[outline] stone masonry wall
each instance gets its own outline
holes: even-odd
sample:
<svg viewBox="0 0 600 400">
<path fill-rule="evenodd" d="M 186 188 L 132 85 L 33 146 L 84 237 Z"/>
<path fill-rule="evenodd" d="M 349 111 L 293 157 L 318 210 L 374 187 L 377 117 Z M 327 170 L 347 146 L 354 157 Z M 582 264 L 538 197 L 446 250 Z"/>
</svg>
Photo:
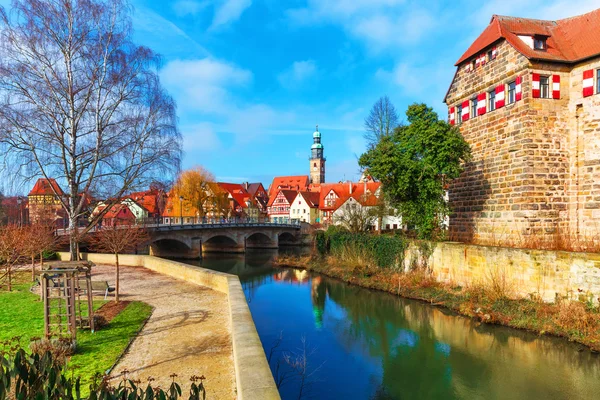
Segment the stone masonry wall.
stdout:
<svg viewBox="0 0 600 400">
<path fill-rule="evenodd" d="M 568 122 L 569 133 L 570 171 L 569 196 L 569 230 L 589 240 L 600 241 L 600 100 L 600 94 L 596 93 L 592 96 L 584 98 L 582 94 L 583 71 L 593 69 L 596 77 L 596 70 L 600 68 L 600 58 L 575 66 L 571 72 L 571 84 L 569 88 L 570 100 L 568 111 L 570 118 Z"/>
<path fill-rule="evenodd" d="M 427 266 L 438 281 L 465 286 L 477 285 L 492 286 L 504 289 L 509 297 L 538 297 L 545 301 L 554 301 L 557 297 L 593 301 L 596 305 L 600 300 L 600 254 L 506 248 L 502 247 L 447 243 L 432 243 L 434 249 L 424 254 L 421 246 L 411 244 L 405 252 L 405 269 Z"/>
<path fill-rule="evenodd" d="M 574 69 L 556 64 L 532 63 L 506 42 L 502 42 L 496 59 L 470 73 L 463 66 L 458 70 L 446 100 L 448 106 L 456 106 L 482 92 L 488 92 L 499 84 L 511 82 L 519 75 L 523 78 L 523 100 L 469 120 L 459 125 L 461 132 L 472 148 L 473 159 L 461 177 L 452 184 L 449 193 L 450 205 L 453 211 L 450 221 L 451 239 L 487 244 L 522 246 L 535 246 L 537 239 L 547 244 L 556 240 L 559 235 L 571 235 L 576 225 L 589 234 L 600 222 L 600 94 L 582 100 L 582 71 L 600 65 L 600 61 L 583 65 Z M 531 92 L 531 73 L 546 75 L 561 75 L 561 99 L 533 99 Z M 575 103 L 583 103 L 582 109 L 578 109 Z"/>
</svg>

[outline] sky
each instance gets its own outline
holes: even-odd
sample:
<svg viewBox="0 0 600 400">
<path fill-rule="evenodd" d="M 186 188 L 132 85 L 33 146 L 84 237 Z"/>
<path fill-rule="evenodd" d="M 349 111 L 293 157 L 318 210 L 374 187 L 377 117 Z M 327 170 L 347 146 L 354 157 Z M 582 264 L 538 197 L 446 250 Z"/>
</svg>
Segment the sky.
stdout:
<svg viewBox="0 0 600 400">
<path fill-rule="evenodd" d="M 177 102 L 179 124 L 184 140 L 183 168 L 201 165 L 213 172 L 218 180 L 231 182 L 258 181 L 268 185 L 274 176 L 308 174 L 308 158 L 315 124 L 319 126 L 327 160 L 327 182 L 358 178 L 360 173 L 356 158 L 365 150 L 364 119 L 379 96 L 388 95 L 402 118 L 407 107 L 414 102 L 423 102 L 433 107 L 443 119 L 448 114 L 443 99 L 455 72 L 454 63 L 488 24 L 493 14 L 508 15 L 542 19 L 558 19 L 580 14 L 600 7 L 600 0 L 462 0 L 444 1 L 380 0 L 131 0 L 135 42 L 151 48 L 162 55 L 161 81 Z M 9 0 L 0 0 L 5 6 Z"/>
</svg>

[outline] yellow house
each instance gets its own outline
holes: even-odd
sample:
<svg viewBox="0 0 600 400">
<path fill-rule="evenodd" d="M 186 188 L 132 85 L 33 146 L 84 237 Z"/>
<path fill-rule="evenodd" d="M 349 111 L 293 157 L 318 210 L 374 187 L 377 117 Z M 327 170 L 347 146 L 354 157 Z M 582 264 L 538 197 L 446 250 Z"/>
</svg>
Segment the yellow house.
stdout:
<svg viewBox="0 0 600 400">
<path fill-rule="evenodd" d="M 315 192 L 298 192 L 290 207 L 290 220 L 314 224 L 318 222 L 319 210 L 319 193 Z"/>
</svg>

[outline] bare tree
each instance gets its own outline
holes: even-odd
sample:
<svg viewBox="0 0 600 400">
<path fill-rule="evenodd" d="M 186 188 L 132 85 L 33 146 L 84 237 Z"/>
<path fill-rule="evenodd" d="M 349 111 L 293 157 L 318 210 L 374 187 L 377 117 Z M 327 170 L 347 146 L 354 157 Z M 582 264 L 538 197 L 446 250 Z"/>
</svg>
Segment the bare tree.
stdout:
<svg viewBox="0 0 600 400">
<path fill-rule="evenodd" d="M 349 200 L 334 213 L 334 223 L 344 227 L 353 233 L 357 233 L 364 232 L 370 229 L 376 219 L 373 211 L 373 207 L 364 206 L 357 201 Z"/>
<path fill-rule="evenodd" d="M 90 244 L 93 250 L 115 254 L 115 302 L 119 302 L 120 275 L 119 258 L 119 254 L 128 251 L 132 251 L 137 249 L 137 247 L 148 241 L 149 237 L 146 231 L 142 228 L 137 226 L 115 225 L 107 227 L 103 227 L 94 234 L 90 236 Z"/>
<path fill-rule="evenodd" d="M 33 223 L 35 224 L 23 227 L 23 234 L 24 238 L 23 249 L 23 253 L 31 259 L 31 265 L 32 281 L 35 281 L 35 274 L 36 270 L 35 265 L 35 260 L 38 255 L 40 259 L 40 265 L 43 265 L 43 253 L 54 248 L 56 242 L 56 238 L 54 234 L 54 229 L 51 225 L 39 223 Z"/>
<path fill-rule="evenodd" d="M 14 224 L 10 224 L 5 226 L 0 227 L 0 267 L 2 271 L 0 274 L 0 282 L 5 281 L 8 291 L 12 291 L 12 285 L 13 271 L 16 264 L 22 259 L 25 254 L 25 245 L 28 236 L 25 227 L 19 226 Z"/>
<path fill-rule="evenodd" d="M 374 104 L 369 114 L 365 119 L 365 127 L 366 131 L 364 137 L 368 141 L 369 146 L 373 146 L 380 141 L 383 137 L 387 137 L 391 136 L 394 130 L 399 124 L 397 111 L 387 96 L 382 96 Z"/>
<path fill-rule="evenodd" d="M 118 202 L 126 192 L 148 185 L 151 181 L 167 179 L 178 171 L 181 152 L 181 138 L 176 126 L 175 104 L 162 88 L 158 79 L 159 57 L 148 48 L 137 46 L 131 42 L 130 8 L 126 0 L 13 0 L 11 13 L 0 8 L 0 125 L 2 129 L 0 144 L 5 168 L 20 178 L 51 177 L 66 185 L 65 196 L 57 196 L 68 217 L 71 260 L 76 258 L 78 238 L 93 227 L 102 217 L 102 212 L 87 220 L 79 233 L 77 223 L 84 216 L 91 197 L 110 199 L 105 211 Z"/>
</svg>

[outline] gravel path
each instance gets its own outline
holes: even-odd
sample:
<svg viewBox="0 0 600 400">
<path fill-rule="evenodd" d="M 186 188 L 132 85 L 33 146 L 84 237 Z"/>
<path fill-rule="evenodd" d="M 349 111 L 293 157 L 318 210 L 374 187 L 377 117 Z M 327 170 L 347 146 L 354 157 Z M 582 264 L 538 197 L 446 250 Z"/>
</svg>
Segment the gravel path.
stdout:
<svg viewBox="0 0 600 400">
<path fill-rule="evenodd" d="M 157 380 L 153 383 L 165 388 L 171 383 L 170 374 L 178 374 L 177 380 L 181 385 L 185 395 L 189 386 L 189 378 L 193 375 L 204 375 L 208 399 L 235 399 L 235 375 L 233 365 L 232 345 L 227 296 L 222 293 L 150 271 L 142 267 L 121 267 L 121 300 L 140 300 L 154 307 L 153 313 L 140 334 L 134 341 L 127 352 L 113 370 L 113 375 L 118 374 L 125 369 L 130 371 L 128 377 L 140 379 L 145 384 L 149 376 Z M 114 266 L 98 265 L 93 270 L 93 280 L 106 280 L 114 286 Z"/>
</svg>

